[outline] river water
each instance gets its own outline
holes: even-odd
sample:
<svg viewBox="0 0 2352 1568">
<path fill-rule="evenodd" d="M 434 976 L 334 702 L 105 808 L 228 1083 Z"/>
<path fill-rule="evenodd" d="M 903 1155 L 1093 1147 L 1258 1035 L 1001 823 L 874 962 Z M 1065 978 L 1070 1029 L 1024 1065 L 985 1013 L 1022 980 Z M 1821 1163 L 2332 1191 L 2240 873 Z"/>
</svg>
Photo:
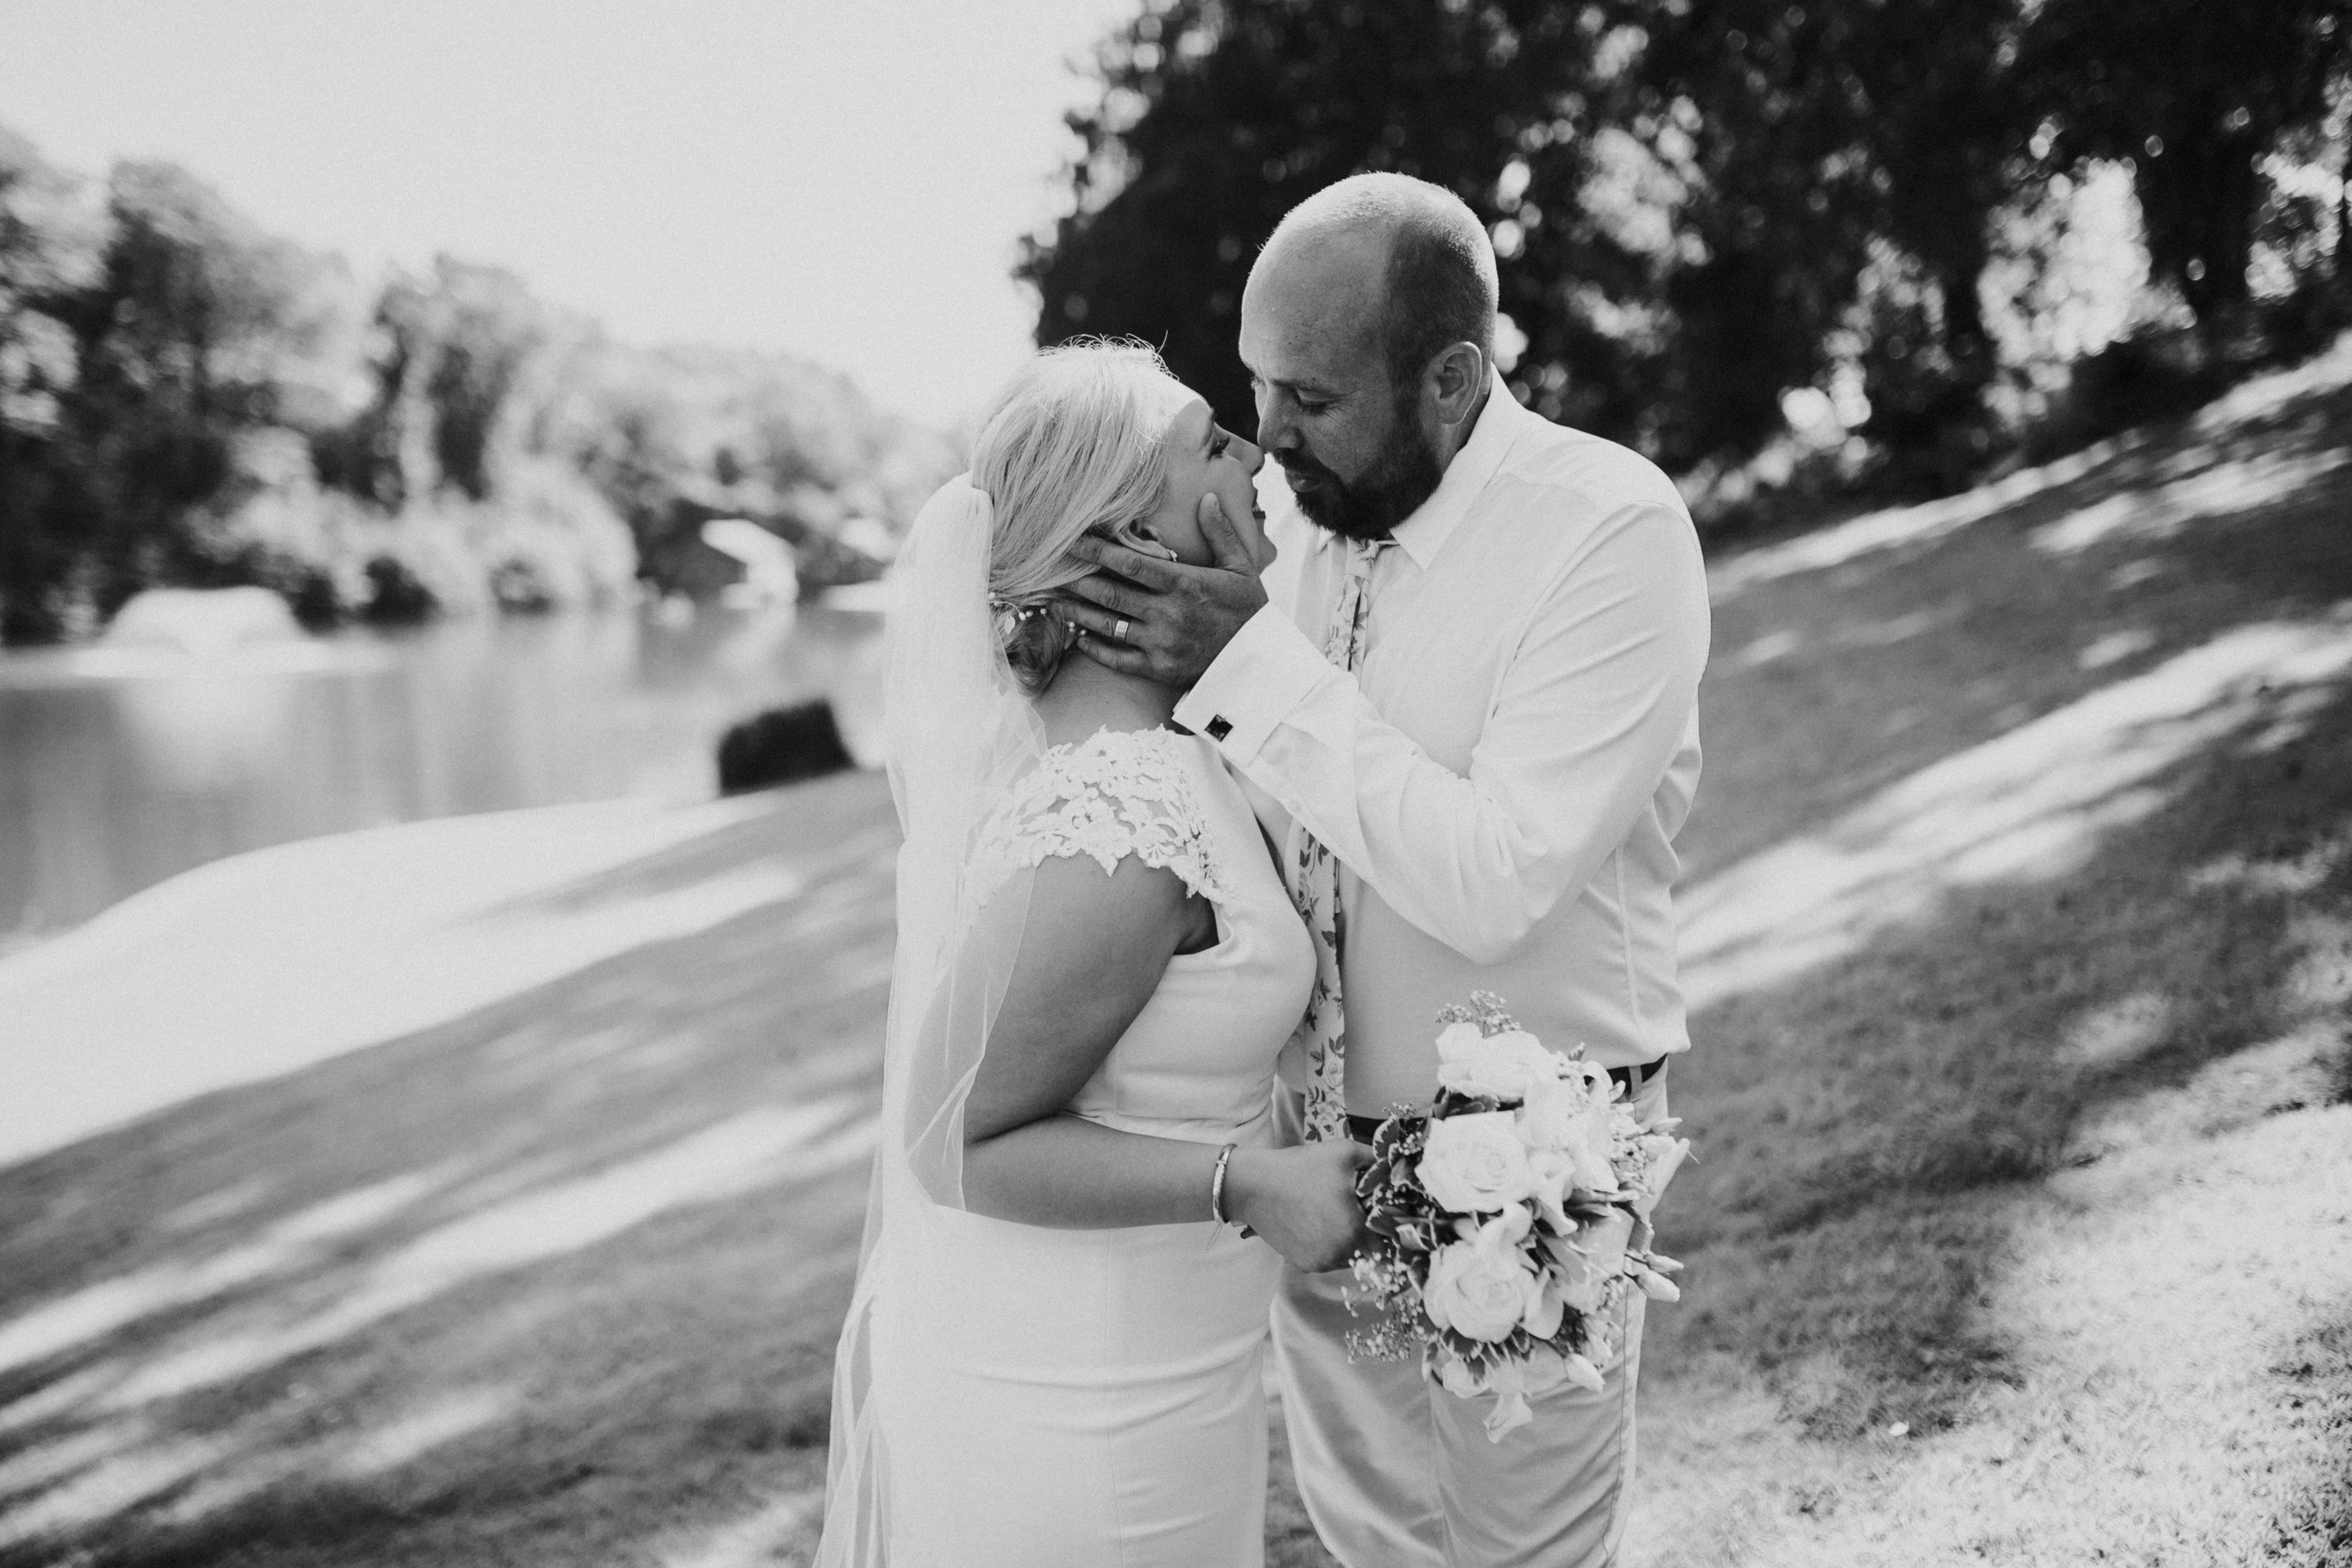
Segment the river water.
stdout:
<svg viewBox="0 0 2352 1568">
<path fill-rule="evenodd" d="M 639 611 L 452 620 L 402 634 L 359 630 L 213 656 L 104 647 L 0 652 L 0 952 L 75 925 L 142 888 L 222 856 L 320 834 L 466 813 L 638 795 L 696 800 L 714 793 L 714 743 L 727 725 L 768 707 L 813 696 L 831 698 L 853 750 L 866 752 L 879 714 L 879 616 L 810 605 L 762 612 L 709 608 L 677 625 Z"/>
</svg>

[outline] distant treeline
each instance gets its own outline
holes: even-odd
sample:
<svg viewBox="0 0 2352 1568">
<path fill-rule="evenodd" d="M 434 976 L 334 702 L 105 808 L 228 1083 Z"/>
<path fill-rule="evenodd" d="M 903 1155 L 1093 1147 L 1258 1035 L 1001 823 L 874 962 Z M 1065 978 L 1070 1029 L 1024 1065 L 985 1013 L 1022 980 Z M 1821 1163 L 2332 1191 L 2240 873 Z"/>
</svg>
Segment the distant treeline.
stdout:
<svg viewBox="0 0 2352 1568">
<path fill-rule="evenodd" d="M 1148 339 L 1240 429 L 1251 427 L 1250 391 L 1234 355 L 1242 287 L 1257 247 L 1284 210 L 1333 180 L 1364 169 L 1395 169 L 1449 185 L 1488 222 L 1503 260 L 1503 306 L 1526 340 L 1510 372 L 1517 393 L 1546 416 L 1629 442 L 1679 475 L 1718 526 L 1802 514 L 1827 490 L 1930 493 L 2196 399 L 2252 365 L 2308 351 L 2351 317 L 2352 5 L 2323 0 L 1159 0 L 1101 46 L 1098 103 L 1074 117 L 1069 215 L 1030 241 L 1022 272 L 1043 296 L 1038 340 L 1129 331 Z"/>
<path fill-rule="evenodd" d="M 944 438 L 876 412 L 846 380 L 783 356 L 720 350 L 638 350 L 610 342 L 593 321 L 540 301 L 510 273 L 444 258 L 428 274 L 363 285 L 341 263 L 264 234 L 194 175 L 165 163 L 121 163 L 101 184 L 49 166 L 24 138 L 0 128 L 0 642 L 37 642 L 87 634 L 142 587 L 257 584 L 279 590 L 308 622 L 403 618 L 491 604 L 521 610 L 584 603 L 707 578 L 698 525 L 713 515 L 750 515 L 794 542 L 807 579 L 845 581 L 876 566 L 835 536 L 853 516 L 901 524 L 955 462 Z"/>
</svg>

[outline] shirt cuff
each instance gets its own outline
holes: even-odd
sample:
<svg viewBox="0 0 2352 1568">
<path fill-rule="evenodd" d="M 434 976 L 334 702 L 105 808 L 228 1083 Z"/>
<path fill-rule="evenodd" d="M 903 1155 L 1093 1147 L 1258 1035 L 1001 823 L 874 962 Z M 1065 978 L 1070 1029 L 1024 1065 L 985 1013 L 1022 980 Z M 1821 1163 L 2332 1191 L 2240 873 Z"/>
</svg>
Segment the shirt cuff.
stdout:
<svg viewBox="0 0 2352 1568">
<path fill-rule="evenodd" d="M 1269 603 L 1243 626 L 1173 710 L 1176 723 L 1211 739 L 1237 768 L 1248 765 L 1276 728 L 1292 713 L 1321 680 L 1338 673 L 1286 615 Z"/>
</svg>

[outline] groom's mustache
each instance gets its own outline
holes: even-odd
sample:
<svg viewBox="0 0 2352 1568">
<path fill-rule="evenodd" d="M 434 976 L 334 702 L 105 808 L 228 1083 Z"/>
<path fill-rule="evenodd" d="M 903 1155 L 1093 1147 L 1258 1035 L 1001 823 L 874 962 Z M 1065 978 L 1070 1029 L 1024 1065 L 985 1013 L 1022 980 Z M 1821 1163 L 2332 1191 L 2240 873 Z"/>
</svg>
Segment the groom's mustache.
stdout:
<svg viewBox="0 0 2352 1568">
<path fill-rule="evenodd" d="M 1305 454 L 1287 454 L 1278 453 L 1274 455 L 1279 466 L 1288 474 L 1306 477 L 1335 485 L 1340 485 L 1339 477 L 1332 470 Z"/>
</svg>

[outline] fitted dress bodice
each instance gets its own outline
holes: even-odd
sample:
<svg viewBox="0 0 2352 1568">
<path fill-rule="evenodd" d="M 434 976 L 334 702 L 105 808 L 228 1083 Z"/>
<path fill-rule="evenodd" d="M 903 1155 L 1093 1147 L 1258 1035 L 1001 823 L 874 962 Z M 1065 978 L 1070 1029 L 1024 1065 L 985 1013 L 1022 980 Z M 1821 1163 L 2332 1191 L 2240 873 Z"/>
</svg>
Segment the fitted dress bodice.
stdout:
<svg viewBox="0 0 2352 1568">
<path fill-rule="evenodd" d="M 1301 1016 L 1315 972 L 1311 942 L 1284 888 L 1248 802 L 1210 744 L 1198 737 L 1155 729 L 1144 731 L 1100 731 L 1084 742 L 1054 748 L 984 826 L 979 849 L 981 919 L 988 889 L 1005 874 L 1052 855 L 1087 854 L 1109 870 L 1127 854 L 1174 871 L 1216 911 L 1217 941 L 1208 949 L 1171 957 L 1155 992 L 1071 1103 L 1074 1113 L 1123 1130 L 1199 1142 L 1259 1143 L 1268 1140 L 1274 1057 Z"/>
<path fill-rule="evenodd" d="M 1207 1221 L 1093 1230 L 1048 1228 L 940 1208 L 907 1261 L 912 1275 L 876 1308 L 874 1391 L 896 1474 L 889 1510 L 893 1568 L 1252 1568 L 1261 1562 L 1266 1431 L 1260 1373 L 1279 1259 L 1264 1242 Z M 1207 742 L 1169 730 L 1110 731 L 1049 751 L 986 819 L 967 883 L 967 918 L 985 921 L 990 896 L 1011 876 L 1052 856 L 1088 856 L 1108 874 L 1128 857 L 1173 871 L 1215 910 L 1214 945 L 1171 959 L 1153 994 L 1069 1105 L 1071 1112 L 1120 1131 L 1198 1143 L 1272 1144 L 1271 1097 L 1277 1055 L 1303 1013 L 1315 970 L 1310 939 L 1291 906 L 1246 800 Z"/>
</svg>

